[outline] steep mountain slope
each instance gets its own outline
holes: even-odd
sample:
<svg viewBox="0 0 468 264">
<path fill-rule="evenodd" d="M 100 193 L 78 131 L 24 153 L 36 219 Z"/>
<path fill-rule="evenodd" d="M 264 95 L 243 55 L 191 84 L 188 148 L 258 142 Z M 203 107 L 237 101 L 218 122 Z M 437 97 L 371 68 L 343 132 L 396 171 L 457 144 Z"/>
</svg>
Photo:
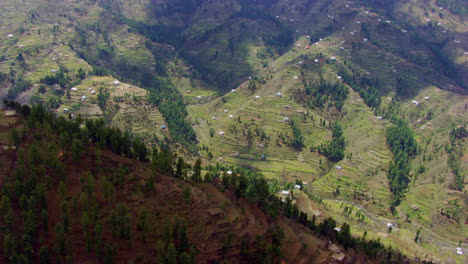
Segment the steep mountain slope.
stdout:
<svg viewBox="0 0 468 264">
<path fill-rule="evenodd" d="M 378 241 L 349 240 L 349 226 L 343 225 L 343 232 L 334 230 L 336 224 L 331 218 L 318 225 L 312 221 L 308 227 L 298 222 L 306 220 L 290 203 L 282 203 L 273 196 L 260 197 L 261 180 L 237 170 L 236 175 L 240 181 L 246 180 L 245 184 L 236 185 L 237 178 L 231 178 L 231 184 L 225 184 L 226 173 L 221 183 L 218 178 L 204 183 L 184 179 L 185 169 L 178 165 L 176 171 L 168 174 L 167 161 L 170 166 L 175 158 L 166 148 L 153 152 L 151 164 L 135 159 L 142 151 L 135 142 L 127 150 L 125 138 L 116 141 L 119 131 L 99 126 L 100 122 L 88 122 L 80 128 L 80 123 L 60 118 L 56 119 L 39 107 L 32 109 L 20 106 L 15 108 L 21 116 L 18 123 L 25 127 L 18 133 L 18 127 L 9 125 L 14 150 L 1 147 L 0 157 L 3 164 L 12 164 L 6 173 L 1 175 L 0 224 L 3 249 L 0 254 L 0 262 L 11 263 L 134 263 L 277 263 L 284 261 L 291 263 L 379 263 L 383 261 L 417 263 L 390 249 L 383 248 Z M 256 192 L 251 192 L 252 184 L 257 184 Z M 2 111 L 1 121 L 9 120 Z M 127 152 L 127 158 L 119 155 L 120 151 Z M 107 144 L 106 136 L 112 139 Z"/>
<path fill-rule="evenodd" d="M 468 74 L 467 18 L 463 1 L 372 1 L 300 1 L 247 1 L 227 0 L 205 1 L 63 1 L 59 3 L 43 0 L 20 3 L 2 1 L 1 25 L 0 94 L 21 102 L 44 103 L 59 114 L 89 117 L 102 116 L 107 124 L 142 136 L 148 146 L 170 144 L 182 154 L 202 157 L 205 164 L 221 164 L 255 169 L 269 179 L 277 192 L 293 188 L 296 183 L 303 185 L 302 191 L 292 197 L 301 209 L 311 215 L 320 212 L 319 220 L 331 215 L 341 222 L 351 222 L 357 235 L 368 234 L 408 253 L 446 262 L 464 262 L 464 256 L 456 255 L 456 246 L 466 247 L 467 191 L 466 176 L 466 114 Z M 387 131 L 404 123 L 410 130 L 404 132 L 416 142 L 415 151 L 408 151 L 408 158 L 402 158 L 389 139 Z M 392 234 L 387 233 L 389 221 L 397 227 Z M 413 243 L 419 229 L 422 235 L 421 243 Z M 339 122 L 342 134 L 335 128 Z"/>
</svg>

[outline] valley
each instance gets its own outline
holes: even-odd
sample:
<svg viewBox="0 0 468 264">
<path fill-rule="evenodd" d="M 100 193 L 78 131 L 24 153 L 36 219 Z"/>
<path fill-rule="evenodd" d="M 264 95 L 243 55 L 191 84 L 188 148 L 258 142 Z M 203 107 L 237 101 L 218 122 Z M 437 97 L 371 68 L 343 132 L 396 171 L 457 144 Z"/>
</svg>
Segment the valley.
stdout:
<svg viewBox="0 0 468 264">
<path fill-rule="evenodd" d="M 8 0 L 0 4 L 0 97 L 24 104 L 42 104 L 59 116 L 94 120 L 101 118 L 106 124 L 141 139 L 148 148 L 169 148 L 191 164 L 201 158 L 205 177 L 210 174 L 209 167 L 220 166 L 228 170 L 241 168 L 257 172 L 268 180 L 268 188 L 280 198 L 290 198 L 292 204 L 320 222 L 332 216 L 339 224 L 349 223 L 355 236 L 377 239 L 409 256 L 438 263 L 466 263 L 468 251 L 468 201 L 466 136 L 468 95 L 468 15 L 464 1 L 372 0 L 308 1 L 178 0 L 174 1 L 152 0 L 22 1 Z M 8 145 L 8 134 L 0 129 L 0 143 Z"/>
</svg>

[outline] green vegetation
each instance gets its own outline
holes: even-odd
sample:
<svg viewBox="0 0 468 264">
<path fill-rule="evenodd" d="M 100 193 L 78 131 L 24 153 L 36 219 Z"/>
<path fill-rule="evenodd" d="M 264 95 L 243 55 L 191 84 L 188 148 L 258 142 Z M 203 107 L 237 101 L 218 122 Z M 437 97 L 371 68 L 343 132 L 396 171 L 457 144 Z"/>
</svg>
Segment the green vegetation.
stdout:
<svg viewBox="0 0 468 264">
<path fill-rule="evenodd" d="M 332 141 L 321 144 L 318 148 L 318 152 L 323 155 L 327 157 L 330 161 L 334 162 L 338 162 L 344 158 L 345 145 L 345 140 L 343 135 L 343 131 L 341 126 L 338 122 L 333 126 L 332 133 Z"/>
<path fill-rule="evenodd" d="M 465 174 L 462 170 L 460 164 L 460 160 L 464 154 L 464 147 L 463 143 L 468 134 L 464 126 L 450 130 L 450 144 L 446 148 L 447 153 L 449 154 L 448 161 L 448 166 L 454 174 L 455 178 L 455 182 L 453 183 L 454 189 L 462 191 L 464 187 Z"/>
<path fill-rule="evenodd" d="M 25 80 L 25 79 L 21 77 L 14 81 L 14 87 L 9 90 L 8 91 L 7 98 L 10 100 L 14 99 L 21 93 L 31 88 L 32 84 L 29 80 Z"/>
<path fill-rule="evenodd" d="M 387 176 L 390 184 L 390 188 L 394 196 L 392 203 L 392 212 L 395 206 L 399 205 L 402 199 L 410 181 L 410 175 L 411 167 L 410 162 L 411 160 L 417 152 L 417 145 L 413 133 L 406 122 L 398 118 L 394 118 L 394 126 L 388 128 L 386 134 L 387 142 L 394 156 L 394 160 L 390 163 Z"/>
<path fill-rule="evenodd" d="M 437 0 L 437 4 L 449 10 L 453 13 L 462 16 L 464 16 L 468 14 L 468 2 L 467 2 L 463 0 Z"/>
<path fill-rule="evenodd" d="M 335 106 L 338 111 L 341 111 L 345 101 L 349 92 L 348 88 L 343 85 L 338 83 L 332 84 L 327 82 L 321 77 L 317 84 L 312 83 L 312 81 L 308 83 L 304 80 L 305 96 L 301 94 L 297 96 L 299 100 L 304 100 L 307 105 L 313 109 L 319 108 L 320 109 L 324 107 L 325 103 L 329 102 Z"/>
</svg>

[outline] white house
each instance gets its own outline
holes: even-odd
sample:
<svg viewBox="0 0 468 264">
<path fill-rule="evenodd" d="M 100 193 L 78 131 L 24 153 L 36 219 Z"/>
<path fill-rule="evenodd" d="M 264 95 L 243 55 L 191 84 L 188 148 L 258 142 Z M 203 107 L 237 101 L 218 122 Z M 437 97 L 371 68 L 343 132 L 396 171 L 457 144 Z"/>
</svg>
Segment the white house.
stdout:
<svg viewBox="0 0 468 264">
<path fill-rule="evenodd" d="M 415 100 L 413 100 L 412 103 L 416 105 L 419 105 L 419 102 Z"/>
<path fill-rule="evenodd" d="M 78 88 L 74 87 L 73 88 L 72 86 L 71 91 L 78 91 Z"/>
<path fill-rule="evenodd" d="M 338 170 L 342 170 L 343 168 L 340 166 L 338 165 L 334 167 Z"/>
<path fill-rule="evenodd" d="M 277 92 L 276 95 L 276 97 L 282 97 L 282 93 L 281 92 Z"/>
<path fill-rule="evenodd" d="M 112 83 L 115 85 L 119 85 L 120 83 L 120 81 L 116 80 Z"/>
</svg>

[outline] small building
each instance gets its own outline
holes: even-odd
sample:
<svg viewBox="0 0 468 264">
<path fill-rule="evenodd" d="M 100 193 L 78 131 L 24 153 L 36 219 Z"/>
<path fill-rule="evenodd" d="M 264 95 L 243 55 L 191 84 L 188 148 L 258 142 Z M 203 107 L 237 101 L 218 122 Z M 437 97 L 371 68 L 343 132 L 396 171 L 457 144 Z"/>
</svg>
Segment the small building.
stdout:
<svg viewBox="0 0 468 264">
<path fill-rule="evenodd" d="M 288 122 L 291 120 L 287 117 L 284 117 L 283 120 L 284 122 Z"/>
<path fill-rule="evenodd" d="M 294 189 L 301 190 L 302 187 L 301 186 L 296 184 L 294 187 Z"/>
<path fill-rule="evenodd" d="M 416 105 L 419 105 L 419 102 L 415 100 L 413 100 L 412 103 Z"/>
<path fill-rule="evenodd" d="M 67 108 L 64 108 L 63 111 L 64 113 L 68 113 L 71 111 Z"/>
<path fill-rule="evenodd" d="M 224 113 L 228 113 L 228 110 L 226 109 L 225 108 Z"/>
<path fill-rule="evenodd" d="M 342 231 L 341 230 L 341 228 L 337 227 L 335 227 L 334 230 L 338 232 Z"/>
<path fill-rule="evenodd" d="M 215 120 L 218 119 L 214 116 L 210 118 L 213 120 Z"/>
<path fill-rule="evenodd" d="M 198 100 L 202 99 L 202 96 L 196 96 L 195 98 Z"/>
<path fill-rule="evenodd" d="M 161 129 L 165 129 L 168 128 L 164 125 L 161 125 L 160 127 Z"/>
<path fill-rule="evenodd" d="M 366 38 L 364 38 L 363 41 L 366 42 L 369 40 Z"/>
<path fill-rule="evenodd" d="M 92 95 L 96 94 L 96 92 L 97 91 L 93 90 L 91 92 Z"/>
<path fill-rule="evenodd" d="M 281 92 L 277 92 L 275 96 L 278 97 L 282 97 L 282 93 Z"/>
<path fill-rule="evenodd" d="M 267 156 L 263 154 L 262 156 L 261 154 L 261 160 L 264 161 L 267 159 Z"/>
<path fill-rule="evenodd" d="M 55 69 L 51 69 L 52 74 L 53 73 L 56 73 L 58 71 Z"/>
<path fill-rule="evenodd" d="M 74 87 L 73 87 L 69 90 L 74 91 L 78 91 L 78 88 Z"/>
<path fill-rule="evenodd" d="M 14 37 L 14 35 L 12 34 L 8 34 L 9 39 L 10 38 Z"/>
<path fill-rule="evenodd" d="M 426 100 L 429 100 L 431 98 L 427 96 L 423 98 Z"/>
<path fill-rule="evenodd" d="M 254 98 L 257 100 L 260 99 L 260 96 L 256 95 Z"/>
<path fill-rule="evenodd" d="M 120 81 L 116 80 L 112 83 L 116 86 L 120 84 Z"/>
<path fill-rule="evenodd" d="M 333 56 L 329 58 L 331 59 L 329 60 L 336 61 L 336 57 L 334 56 Z"/>
<path fill-rule="evenodd" d="M 310 49 L 310 46 L 308 45 L 304 47 L 307 49 Z"/>
<path fill-rule="evenodd" d="M 284 190 L 280 193 L 285 196 L 289 196 L 290 194 L 290 192 L 288 190 Z"/>
<path fill-rule="evenodd" d="M 456 248 L 457 254 L 458 255 L 463 255 L 464 254 L 462 248 L 458 247 Z"/>
<path fill-rule="evenodd" d="M 83 101 L 87 100 L 87 96 L 83 95 L 81 98 L 81 101 Z"/>
<path fill-rule="evenodd" d="M 382 120 L 384 118 L 381 116 L 377 116 L 378 121 L 379 120 Z"/>
<path fill-rule="evenodd" d="M 334 167 L 338 170 L 342 170 L 343 168 L 340 166 L 338 165 Z"/>
<path fill-rule="evenodd" d="M 315 64 L 316 63 L 319 63 L 319 60 L 318 59 L 314 59 Z"/>
<path fill-rule="evenodd" d="M 223 214 L 224 212 L 219 208 L 211 208 L 213 209 L 208 209 L 208 213 L 212 216 L 218 216 Z"/>
<path fill-rule="evenodd" d="M 229 118 L 231 118 L 231 119 L 235 117 L 231 114 L 230 116 L 229 114 Z"/>
<path fill-rule="evenodd" d="M 17 114 L 15 110 L 8 110 L 10 111 L 5 111 L 4 114 L 5 117 L 13 117 L 17 116 Z"/>
<path fill-rule="evenodd" d="M 342 77 L 341 76 L 337 76 L 338 79 L 342 79 Z"/>
<path fill-rule="evenodd" d="M 226 173 L 226 174 L 231 175 L 234 173 L 230 170 L 229 169 Z"/>
<path fill-rule="evenodd" d="M 295 79 L 299 79 L 299 77 L 297 76 L 292 77 Z"/>
<path fill-rule="evenodd" d="M 88 90 L 91 91 L 92 89 L 92 87 L 88 87 Z"/>
<path fill-rule="evenodd" d="M 221 130 L 218 134 L 221 136 L 223 136 L 225 133 L 222 131 Z"/>
<path fill-rule="evenodd" d="M 231 92 L 233 92 L 233 93 L 237 91 L 234 89 L 232 89 Z"/>
</svg>

